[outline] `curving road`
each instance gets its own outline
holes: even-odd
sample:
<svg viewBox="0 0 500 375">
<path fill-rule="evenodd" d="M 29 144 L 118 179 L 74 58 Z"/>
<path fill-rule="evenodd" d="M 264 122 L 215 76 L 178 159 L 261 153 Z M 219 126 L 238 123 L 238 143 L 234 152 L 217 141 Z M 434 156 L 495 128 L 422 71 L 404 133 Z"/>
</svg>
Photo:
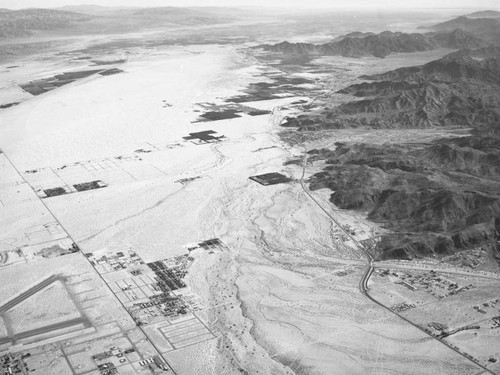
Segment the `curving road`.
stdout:
<svg viewBox="0 0 500 375">
<path fill-rule="evenodd" d="M 301 177 L 299 181 L 302 188 L 307 195 L 338 227 L 341 230 L 353 241 L 359 251 L 364 254 L 367 260 L 367 267 L 359 283 L 359 289 L 361 293 L 369 299 L 369 300 L 393 314 L 419 330 L 447 347 L 482 369 L 485 372 L 493 375 L 497 375 L 497 374 L 464 354 L 444 341 L 432 335 L 419 326 L 375 299 L 368 293 L 369 289 L 368 284 L 370 278 L 374 271 L 373 258 L 361 243 L 358 242 L 328 211 L 311 194 L 304 184 L 304 179 L 306 171 L 307 161 L 307 150 L 304 146 L 305 151 L 304 154 Z"/>
</svg>

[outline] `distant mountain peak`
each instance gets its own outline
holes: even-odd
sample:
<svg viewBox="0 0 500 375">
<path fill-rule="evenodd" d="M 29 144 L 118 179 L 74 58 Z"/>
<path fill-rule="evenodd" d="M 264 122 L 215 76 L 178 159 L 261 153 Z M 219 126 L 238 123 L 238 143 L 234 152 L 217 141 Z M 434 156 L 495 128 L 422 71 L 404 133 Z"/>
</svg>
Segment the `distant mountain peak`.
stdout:
<svg viewBox="0 0 500 375">
<path fill-rule="evenodd" d="M 500 13 L 499 11 L 491 10 L 483 10 L 485 11 L 480 11 L 476 12 L 466 15 L 466 17 L 471 18 L 500 18 Z"/>
<path fill-rule="evenodd" d="M 489 12 L 486 16 L 483 12 L 476 12 L 471 15 L 465 16 L 461 16 L 451 20 L 437 24 L 431 27 L 431 29 L 441 31 L 449 31 L 459 29 L 470 33 L 476 37 L 496 43 L 500 40 L 500 16 L 498 17 L 488 16 Z"/>
</svg>

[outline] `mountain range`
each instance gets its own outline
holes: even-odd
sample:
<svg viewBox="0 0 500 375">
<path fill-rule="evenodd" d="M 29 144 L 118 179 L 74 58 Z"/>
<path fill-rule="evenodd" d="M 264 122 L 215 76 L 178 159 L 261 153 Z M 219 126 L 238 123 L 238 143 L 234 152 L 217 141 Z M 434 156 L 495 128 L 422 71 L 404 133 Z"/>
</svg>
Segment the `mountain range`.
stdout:
<svg viewBox="0 0 500 375">
<path fill-rule="evenodd" d="M 337 144 L 335 150 L 316 150 L 311 153 L 322 153 L 328 166 L 309 180 L 311 190 L 327 187 L 332 190 L 331 201 L 339 208 L 368 211 L 368 219 L 388 228 L 391 233 L 382 236 L 374 254 L 378 259 L 399 258 L 409 259 L 429 255 L 447 255 L 463 250 L 483 246 L 495 255 L 495 243 L 500 233 L 500 135 L 483 134 L 463 138 L 443 139 L 427 144 L 374 145 L 370 144 Z"/>
<path fill-rule="evenodd" d="M 476 12 L 466 15 L 466 17 L 471 18 L 500 18 L 500 13 L 499 11 L 491 10 L 483 10 L 485 11 L 480 11 Z"/>
<path fill-rule="evenodd" d="M 223 9 L 204 7 L 197 8 L 179 7 L 134 8 L 126 7 L 104 7 L 93 5 L 80 5 L 78 6 L 68 6 L 57 9 L 33 9 L 11 10 L 5 9 L 0 12 L 0 39 L 7 39 L 28 37 L 49 32 L 61 32 L 64 36 L 85 34 L 120 33 L 156 28 L 167 28 L 171 26 L 208 25 L 231 22 L 243 14 L 242 10 L 227 8 Z"/>
<path fill-rule="evenodd" d="M 58 29 L 67 27 L 75 23 L 89 21 L 92 17 L 88 15 L 72 12 L 47 9 L 25 9 L 23 10 L 5 10 L 0 13 L 0 38 L 12 38 L 29 36 L 37 31 Z"/>
<path fill-rule="evenodd" d="M 496 243 L 500 237 L 500 55 L 497 46 L 456 52 L 421 66 L 402 68 L 380 74 L 364 77 L 365 82 L 349 86 L 337 92 L 358 99 L 326 108 L 322 105 L 318 109 L 288 120 L 284 126 L 297 126 L 299 131 L 367 126 L 381 128 L 426 128 L 444 126 L 473 128 L 469 137 L 445 138 L 430 142 L 391 144 L 380 145 L 367 143 L 357 144 L 338 143 L 335 148 L 309 151 L 316 159 L 325 160 L 327 167 L 310 178 L 310 189 L 329 188 L 332 192 L 330 200 L 339 208 L 367 211 L 369 219 L 389 229 L 389 234 L 382 235 L 373 254 L 378 259 L 401 258 L 408 259 L 424 256 L 441 256 L 479 247 L 487 250 L 492 258 L 500 262 L 500 252 Z"/>
<path fill-rule="evenodd" d="M 441 23 L 435 25 L 430 28 L 431 30 L 440 31 L 449 31 L 457 29 L 460 29 L 469 33 L 477 37 L 491 42 L 497 45 L 500 40 L 500 19 L 499 12 L 491 11 L 486 11 L 486 13 L 480 12 L 474 13 L 470 15 L 460 17 Z"/>
<path fill-rule="evenodd" d="M 360 77 L 367 81 L 347 87 L 337 92 L 359 98 L 339 105 L 329 105 L 289 119 L 282 126 L 290 126 L 305 130 L 358 127 L 387 128 L 426 128 L 438 126 L 472 126 L 477 127 L 500 119 L 500 55 L 477 60 L 473 55 L 498 52 L 495 48 L 472 50 L 469 55 L 466 51 L 451 54 L 421 66 L 401 68 L 381 74 Z"/>
<path fill-rule="evenodd" d="M 468 48 L 473 49 L 484 47 L 491 44 L 467 32 L 459 29 L 455 29 L 450 31 L 432 32 L 423 34 L 417 33 L 409 33 L 385 31 L 378 34 L 357 32 L 348 34 L 335 39 L 333 41 L 323 44 L 299 43 L 282 42 L 274 45 L 265 44 L 256 47 L 268 52 L 292 55 L 299 55 L 306 54 L 324 56 L 360 57 L 367 56 L 384 57 L 392 53 L 403 52 L 412 52 L 433 50 L 441 48 L 458 49 Z"/>
</svg>

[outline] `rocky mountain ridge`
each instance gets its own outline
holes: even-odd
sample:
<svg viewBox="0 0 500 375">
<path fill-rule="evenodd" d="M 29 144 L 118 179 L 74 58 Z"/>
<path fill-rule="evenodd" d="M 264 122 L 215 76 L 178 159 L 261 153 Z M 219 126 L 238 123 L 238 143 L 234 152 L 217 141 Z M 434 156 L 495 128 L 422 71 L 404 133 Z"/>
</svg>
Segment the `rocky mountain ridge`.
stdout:
<svg viewBox="0 0 500 375">
<path fill-rule="evenodd" d="M 424 65 L 398 69 L 380 74 L 362 77 L 367 81 L 341 89 L 338 93 L 358 98 L 326 109 L 322 107 L 287 121 L 284 126 L 297 126 L 298 131 L 356 127 L 393 128 L 428 128 L 442 126 L 460 126 L 472 128 L 471 136 L 441 139 L 431 142 L 376 145 L 367 143 L 357 144 L 337 143 L 335 149 L 310 150 L 315 160 L 326 160 L 326 167 L 309 179 L 311 190 L 327 188 L 332 191 L 331 200 L 338 208 L 368 211 L 368 218 L 390 230 L 390 234 L 381 236 L 373 255 L 379 259 L 402 258 L 408 259 L 424 256 L 444 256 L 463 250 L 482 247 L 500 262 L 500 249 L 497 242 L 500 238 L 500 59 L 497 48 L 490 48 L 454 53 Z"/>
<path fill-rule="evenodd" d="M 442 48 L 459 49 L 469 48 L 470 49 L 475 49 L 488 46 L 490 43 L 478 38 L 471 34 L 460 29 L 456 29 L 451 31 L 435 32 L 422 34 L 416 33 L 408 33 L 385 31 L 378 34 L 354 32 L 338 38 L 330 42 L 324 44 L 298 43 L 282 42 L 274 45 L 261 45 L 256 47 L 268 52 L 292 55 L 301 55 L 306 54 L 322 56 L 335 56 L 354 57 L 373 56 L 382 58 L 387 56 L 392 53 L 426 51 Z"/>
<path fill-rule="evenodd" d="M 431 29 L 437 31 L 449 31 L 457 29 L 460 29 L 482 39 L 487 40 L 495 44 L 498 44 L 500 37 L 500 17 L 492 17 L 491 13 L 487 13 L 485 17 L 477 17 L 473 15 L 463 16 L 431 26 Z"/>
<path fill-rule="evenodd" d="M 310 152 L 323 154 L 328 166 L 311 178 L 309 187 L 313 190 L 326 187 L 332 190 L 331 201 L 339 208 L 368 211 L 368 219 L 380 224 L 391 230 L 392 234 L 383 236 L 375 254 L 379 259 L 396 258 L 410 258 L 433 255 L 445 255 L 482 245 L 494 245 L 500 233 L 500 137 L 479 136 L 442 140 L 423 145 L 409 144 L 398 145 L 338 144 L 335 150 L 317 150 Z"/>
<path fill-rule="evenodd" d="M 326 106 L 286 120 L 282 126 L 296 127 L 300 130 L 313 130 L 358 127 L 385 128 L 426 128 L 438 126 L 482 127 L 500 119 L 500 57 L 477 59 L 463 52 L 449 55 L 421 66 L 402 68 L 376 75 L 361 77 L 368 80 L 345 88 L 337 92 L 359 98 L 339 105 L 325 103 Z"/>
</svg>

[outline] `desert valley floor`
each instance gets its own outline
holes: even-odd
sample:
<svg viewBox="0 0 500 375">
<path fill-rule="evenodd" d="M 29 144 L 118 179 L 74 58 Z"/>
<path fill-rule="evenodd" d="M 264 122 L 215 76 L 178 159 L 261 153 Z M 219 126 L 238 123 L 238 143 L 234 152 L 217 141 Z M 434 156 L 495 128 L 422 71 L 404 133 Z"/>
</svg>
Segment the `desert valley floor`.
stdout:
<svg viewBox="0 0 500 375">
<path fill-rule="evenodd" d="M 129 49 L 128 54 L 94 52 L 86 46 L 97 42 L 82 37 L 72 45 L 49 55 L 43 53 L 0 65 L 0 97 L 2 104 L 20 102 L 0 111 L 0 355 L 19 358 L 32 374 L 104 374 L 108 366 L 121 374 L 173 373 L 180 375 L 267 374 L 483 374 L 500 372 L 500 365 L 489 359 L 500 357 L 499 329 L 492 329 L 500 307 L 500 275 L 493 269 L 466 270 L 428 258 L 419 261 L 375 260 L 366 249 L 386 229 L 367 219 L 363 212 L 337 209 L 330 201 L 329 189 L 310 190 L 306 181 L 324 166 L 322 161 L 309 160 L 306 151 L 342 142 L 420 142 L 463 134 L 461 129 L 415 130 L 367 130 L 345 129 L 321 132 L 321 137 L 290 141 L 280 124 L 323 93 L 359 82 L 358 76 L 425 63 L 450 53 L 445 49 L 377 58 L 325 57 L 314 61 L 315 67 L 293 72 L 272 60 L 262 59 L 246 45 L 222 44 L 176 45 Z M 284 79 L 278 94 L 260 101 L 248 92 L 250 86 Z M 440 324 L 459 331 L 438 341 L 429 330 Z M 64 73 L 91 70 L 96 71 L 55 88 Z M 434 288 L 417 283 L 417 279 L 440 279 Z M 28 89 L 42 91 L 33 96 L 19 85 L 31 83 Z M 290 79 L 304 80 L 291 89 Z M 96 62 L 89 67 L 89 54 Z"/>
</svg>

